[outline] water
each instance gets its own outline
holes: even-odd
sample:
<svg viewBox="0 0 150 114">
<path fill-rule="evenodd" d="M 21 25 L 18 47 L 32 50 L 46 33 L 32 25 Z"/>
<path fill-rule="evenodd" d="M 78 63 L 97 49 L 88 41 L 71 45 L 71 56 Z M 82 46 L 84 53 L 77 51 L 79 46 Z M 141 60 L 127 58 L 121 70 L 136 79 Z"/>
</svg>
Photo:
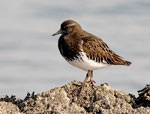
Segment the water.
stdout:
<svg viewBox="0 0 150 114">
<path fill-rule="evenodd" d="M 74 1 L 69 0 L 53 1 L 29 0 L 31 1 L 23 0 L 14 0 L 12 1 L 7 0 L 3 1 L 0 1 L 0 96 L 6 95 L 15 95 L 20 98 L 23 98 L 27 92 L 35 91 L 37 93 L 48 90 L 55 87 L 59 87 L 73 80 L 83 81 L 85 77 L 86 72 L 73 67 L 66 62 L 61 56 L 57 47 L 58 36 L 54 37 L 50 36 L 58 30 L 62 22 L 67 19 L 73 19 L 80 23 L 83 29 L 100 37 L 108 44 L 111 49 L 133 63 L 131 67 L 121 66 L 114 66 L 101 70 L 94 71 L 94 78 L 98 85 L 107 82 L 112 87 L 119 90 L 122 90 L 128 93 L 137 94 L 136 90 L 142 89 L 150 80 L 149 74 L 150 64 L 150 44 L 149 46 L 150 38 L 150 1 L 146 0 L 128 0 L 124 1 L 116 0 L 103 0 L 99 1 L 95 0 L 78 0 Z"/>
</svg>

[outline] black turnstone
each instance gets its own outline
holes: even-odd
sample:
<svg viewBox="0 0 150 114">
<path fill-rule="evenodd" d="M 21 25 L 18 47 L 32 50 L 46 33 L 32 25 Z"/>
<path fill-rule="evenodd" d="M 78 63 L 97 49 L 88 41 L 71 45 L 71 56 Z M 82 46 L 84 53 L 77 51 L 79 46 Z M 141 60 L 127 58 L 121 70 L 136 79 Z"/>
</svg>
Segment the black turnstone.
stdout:
<svg viewBox="0 0 150 114">
<path fill-rule="evenodd" d="M 132 63 L 128 61 L 127 61 L 120 56 L 113 52 L 108 46 L 108 45 L 99 38 L 83 30 L 79 24 L 76 21 L 72 20 L 65 20 L 61 25 L 61 27 L 59 31 L 52 35 L 53 36 L 60 34 L 62 34 L 61 35 L 58 42 L 58 47 L 61 54 L 65 59 L 68 62 L 72 65 L 81 69 L 87 71 L 87 75 L 82 84 L 83 85 L 88 82 L 89 83 L 94 84 L 92 83 L 96 81 L 93 80 L 93 70 L 99 69 L 112 65 L 126 65 L 128 66 Z M 87 81 L 89 77 L 90 75 L 90 81 Z"/>
</svg>

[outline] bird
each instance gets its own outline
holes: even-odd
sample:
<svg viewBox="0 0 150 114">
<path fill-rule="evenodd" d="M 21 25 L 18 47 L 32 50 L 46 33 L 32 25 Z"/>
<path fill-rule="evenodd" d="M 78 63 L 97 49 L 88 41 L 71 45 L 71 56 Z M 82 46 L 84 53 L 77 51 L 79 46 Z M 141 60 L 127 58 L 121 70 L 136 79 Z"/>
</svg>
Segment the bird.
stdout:
<svg viewBox="0 0 150 114">
<path fill-rule="evenodd" d="M 73 20 L 65 20 L 61 25 L 60 29 L 55 33 L 51 36 L 54 36 L 60 34 L 62 34 L 61 35 L 58 41 L 58 47 L 61 54 L 65 59 L 67 62 L 74 66 L 87 72 L 86 76 L 83 82 L 82 81 L 82 86 L 83 86 L 87 83 L 94 85 L 95 82 L 93 78 L 93 70 L 101 69 L 109 66 L 116 65 L 123 65 L 130 66 L 131 64 L 131 62 L 126 60 L 122 57 L 117 54 L 109 48 L 107 44 L 100 38 L 90 33 L 83 30 L 79 23 Z M 88 82 L 88 80 L 90 76 L 90 80 Z"/>
</svg>

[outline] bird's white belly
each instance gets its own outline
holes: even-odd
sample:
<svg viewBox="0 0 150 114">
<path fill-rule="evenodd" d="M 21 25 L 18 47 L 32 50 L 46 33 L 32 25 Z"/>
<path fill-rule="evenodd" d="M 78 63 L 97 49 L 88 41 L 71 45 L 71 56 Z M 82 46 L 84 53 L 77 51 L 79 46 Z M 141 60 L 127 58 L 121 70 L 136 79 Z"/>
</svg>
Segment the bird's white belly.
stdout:
<svg viewBox="0 0 150 114">
<path fill-rule="evenodd" d="M 109 64 L 101 63 L 99 63 L 95 61 L 88 58 L 87 57 L 84 52 L 83 53 L 82 51 L 81 58 L 73 60 L 74 61 L 68 61 L 70 64 L 81 69 L 86 71 L 91 70 L 101 69 L 106 67 L 111 66 Z"/>
</svg>

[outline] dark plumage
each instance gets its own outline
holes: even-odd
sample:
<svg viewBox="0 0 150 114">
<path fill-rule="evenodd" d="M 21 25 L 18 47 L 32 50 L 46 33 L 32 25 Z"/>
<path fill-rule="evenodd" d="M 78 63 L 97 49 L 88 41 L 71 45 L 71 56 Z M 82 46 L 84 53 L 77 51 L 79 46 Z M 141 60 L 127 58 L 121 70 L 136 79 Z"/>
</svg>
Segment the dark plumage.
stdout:
<svg viewBox="0 0 150 114">
<path fill-rule="evenodd" d="M 58 44 L 59 49 L 62 56 L 72 65 L 82 69 L 88 71 L 87 75 L 83 83 L 83 84 L 87 82 L 88 77 L 90 76 L 90 80 L 89 82 L 93 84 L 94 80 L 93 79 L 93 70 L 105 67 L 109 65 L 126 65 L 128 66 L 132 63 L 128 61 L 127 61 L 120 56 L 113 52 L 108 46 L 108 45 L 99 38 L 83 30 L 80 25 L 76 22 L 72 20 L 65 20 L 61 25 L 61 29 L 53 35 L 62 34 L 59 39 Z"/>
</svg>

